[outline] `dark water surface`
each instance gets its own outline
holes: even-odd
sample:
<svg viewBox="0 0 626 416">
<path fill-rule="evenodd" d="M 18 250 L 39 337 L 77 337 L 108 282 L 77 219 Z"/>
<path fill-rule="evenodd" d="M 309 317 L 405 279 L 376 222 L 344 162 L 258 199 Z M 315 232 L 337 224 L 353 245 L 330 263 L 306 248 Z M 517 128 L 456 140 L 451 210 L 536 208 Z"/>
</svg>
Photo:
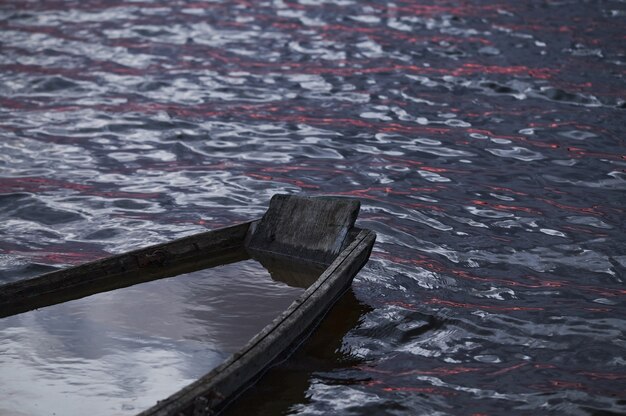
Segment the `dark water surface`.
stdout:
<svg viewBox="0 0 626 416">
<path fill-rule="evenodd" d="M 232 413 L 315 415 L 617 414 L 626 412 L 626 239 L 624 235 L 625 190 L 626 4 L 622 1 L 358 1 L 354 0 L 244 1 L 51 1 L 0 2 L 0 282 L 6 282 L 259 216 L 275 192 L 331 194 L 357 197 L 364 203 L 359 224 L 379 233 L 372 258 L 320 330 L 294 357 L 275 370 Z"/>
</svg>

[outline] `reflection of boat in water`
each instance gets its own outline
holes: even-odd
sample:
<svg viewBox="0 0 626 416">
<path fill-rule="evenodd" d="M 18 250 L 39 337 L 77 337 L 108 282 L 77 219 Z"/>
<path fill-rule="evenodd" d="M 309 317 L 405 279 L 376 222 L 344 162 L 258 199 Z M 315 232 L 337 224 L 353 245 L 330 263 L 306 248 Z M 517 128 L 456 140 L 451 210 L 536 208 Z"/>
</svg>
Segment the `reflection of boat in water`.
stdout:
<svg viewBox="0 0 626 416">
<path fill-rule="evenodd" d="M 250 388 L 237 400 L 225 409 L 222 416 L 235 416 L 244 415 L 269 416 L 291 414 L 296 406 L 311 402 L 315 382 L 321 378 L 328 381 L 339 368 L 349 371 L 365 363 L 365 359 L 356 354 L 345 345 L 344 338 L 349 331 L 358 326 L 361 319 L 372 310 L 369 306 L 359 301 L 350 287 L 333 306 L 321 323 L 301 345 L 285 360 L 270 368 L 255 385 Z M 336 384 L 362 384 L 368 380 L 359 379 L 360 375 L 355 375 L 356 379 L 346 379 L 336 380 Z"/>
<path fill-rule="evenodd" d="M 141 413 L 141 415 L 204 415 L 220 409 L 258 378 L 270 364 L 287 353 L 305 337 L 343 292 L 368 258 L 375 239 L 374 232 L 353 227 L 360 207 L 358 201 L 348 199 L 322 197 L 314 198 L 277 195 L 272 200 L 268 210 L 262 219 L 203 233 L 48 274 L 31 279 L 0 286 L 0 317 L 21 313 L 26 311 L 140 283 L 246 259 L 252 257 L 269 270 L 273 278 L 294 286 L 307 288 L 288 308 L 222 364 L 186 387 Z"/>
</svg>

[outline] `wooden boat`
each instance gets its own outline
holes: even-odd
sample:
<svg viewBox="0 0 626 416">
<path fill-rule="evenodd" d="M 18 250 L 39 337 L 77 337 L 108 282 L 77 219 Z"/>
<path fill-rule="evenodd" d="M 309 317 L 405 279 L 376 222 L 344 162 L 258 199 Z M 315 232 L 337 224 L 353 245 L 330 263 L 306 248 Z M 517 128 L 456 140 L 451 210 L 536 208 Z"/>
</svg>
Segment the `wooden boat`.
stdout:
<svg viewBox="0 0 626 416">
<path fill-rule="evenodd" d="M 269 209 L 261 219 L 198 234 L 173 241 L 110 257 L 37 277 L 0 286 L 0 318 L 30 310 L 140 283 L 253 257 L 269 268 L 279 260 L 281 264 L 291 264 L 290 270 L 278 270 L 277 274 L 293 280 L 300 263 L 314 264 L 323 270 L 317 279 L 281 314 L 226 361 L 196 381 L 142 412 L 139 416 L 192 415 L 212 415 L 219 411 L 257 380 L 268 367 L 294 349 L 320 320 L 350 284 L 353 278 L 367 261 L 375 240 L 375 232 L 353 227 L 361 205 L 357 200 L 341 198 L 275 195 L 270 202 Z"/>
</svg>

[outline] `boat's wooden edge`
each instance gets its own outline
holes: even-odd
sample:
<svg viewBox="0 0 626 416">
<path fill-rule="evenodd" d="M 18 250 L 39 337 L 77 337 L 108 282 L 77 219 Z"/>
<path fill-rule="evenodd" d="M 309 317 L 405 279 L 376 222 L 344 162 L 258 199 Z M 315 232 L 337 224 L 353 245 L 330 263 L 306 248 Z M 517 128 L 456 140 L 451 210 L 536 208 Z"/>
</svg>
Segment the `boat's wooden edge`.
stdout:
<svg viewBox="0 0 626 416">
<path fill-rule="evenodd" d="M 247 257 L 244 244 L 249 228 L 256 221 L 251 221 L 228 227 L 212 230 L 94 261 L 73 267 L 44 274 L 33 278 L 0 285 L 0 317 L 8 316 L 34 309 L 84 297 L 97 293 L 124 287 L 164 277 L 173 276 L 192 269 L 205 268 L 241 260 Z"/>
<path fill-rule="evenodd" d="M 203 377 L 147 410 L 137 416 L 179 416 L 183 415 L 196 416 L 213 414 L 235 397 L 253 381 L 275 360 L 303 336 L 332 305 L 349 285 L 353 278 L 367 261 L 375 240 L 375 233 L 369 230 L 361 230 L 355 238 L 337 257 L 324 272 L 291 306 L 253 338 L 238 352 L 234 354 L 226 361 Z"/>
</svg>

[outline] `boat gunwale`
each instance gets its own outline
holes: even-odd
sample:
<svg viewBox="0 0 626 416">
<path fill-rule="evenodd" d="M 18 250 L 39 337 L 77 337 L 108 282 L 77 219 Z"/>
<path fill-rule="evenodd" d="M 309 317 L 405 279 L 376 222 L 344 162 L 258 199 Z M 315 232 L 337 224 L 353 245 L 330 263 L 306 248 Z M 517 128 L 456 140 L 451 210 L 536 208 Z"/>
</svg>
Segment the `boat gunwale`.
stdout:
<svg viewBox="0 0 626 416">
<path fill-rule="evenodd" d="M 169 241 L 98 259 L 67 268 L 52 271 L 37 276 L 0 285 L 0 318 L 6 317 L 104 292 L 177 275 L 184 273 L 181 269 L 192 268 L 191 264 L 202 265 L 201 269 L 243 260 L 245 251 L 245 242 L 250 229 L 260 220 L 256 219 L 225 227 L 209 230 Z M 163 257 L 154 257 L 155 253 L 165 253 Z"/>
</svg>

